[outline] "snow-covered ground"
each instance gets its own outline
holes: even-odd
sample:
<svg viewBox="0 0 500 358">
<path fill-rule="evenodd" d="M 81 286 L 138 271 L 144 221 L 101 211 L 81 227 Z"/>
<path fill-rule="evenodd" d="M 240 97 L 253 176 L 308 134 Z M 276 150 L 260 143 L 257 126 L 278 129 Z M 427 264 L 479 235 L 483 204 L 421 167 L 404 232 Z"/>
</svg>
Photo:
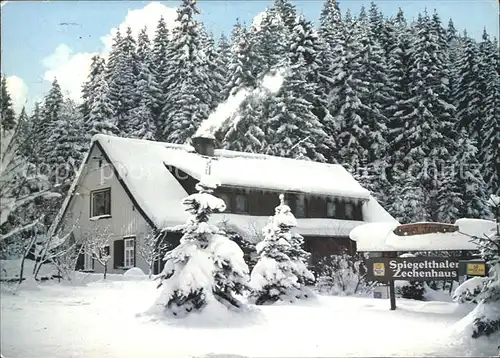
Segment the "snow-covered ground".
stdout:
<svg viewBox="0 0 500 358">
<path fill-rule="evenodd" d="M 397 311 L 389 311 L 389 300 L 355 297 L 335 297 L 319 296 L 317 302 L 259 307 L 251 306 L 251 310 L 241 315 L 215 311 L 207 312 L 202 316 L 192 316 L 184 320 L 158 319 L 140 314 L 150 307 L 158 293 L 155 283 L 143 277 L 112 275 L 104 282 L 99 275 L 78 275 L 79 280 L 84 279 L 85 284 L 73 285 L 67 283 L 45 282 L 36 287 L 34 281 L 28 280 L 16 291 L 13 284 L 1 284 L 1 350 L 5 357 L 193 357 L 250 356 L 254 357 L 317 356 L 488 356 L 498 352 L 492 339 L 473 340 L 454 331 L 454 326 L 461 330 L 470 306 L 438 301 L 422 302 L 399 299 Z"/>
</svg>

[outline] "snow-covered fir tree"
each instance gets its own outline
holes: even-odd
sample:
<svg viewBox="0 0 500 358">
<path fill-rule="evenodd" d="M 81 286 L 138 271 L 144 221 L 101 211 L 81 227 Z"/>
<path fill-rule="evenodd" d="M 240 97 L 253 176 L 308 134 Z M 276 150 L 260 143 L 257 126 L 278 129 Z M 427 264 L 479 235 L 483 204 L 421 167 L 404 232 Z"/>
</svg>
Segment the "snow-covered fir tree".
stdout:
<svg viewBox="0 0 500 358">
<path fill-rule="evenodd" d="M 318 118 L 313 112 L 314 108 L 313 104 L 309 99 L 314 97 L 315 84 L 307 81 L 307 67 L 303 58 L 298 63 L 291 67 L 285 77 L 281 88 L 274 98 L 270 100 L 268 116 L 268 125 L 269 145 L 266 152 L 273 155 L 298 159 L 309 159 L 322 162 L 327 161 L 321 153 L 324 149 L 327 136 Z"/>
<path fill-rule="evenodd" d="M 1 129 L 4 130 L 13 130 L 16 124 L 15 112 L 14 111 L 11 96 L 8 90 L 6 76 L 2 74 L 1 82 L 0 107 Z"/>
<path fill-rule="evenodd" d="M 256 153 L 263 153 L 268 151 L 269 135 L 265 131 L 267 127 L 266 123 L 267 117 L 267 110 L 269 99 L 265 98 L 261 95 L 249 95 L 240 106 L 238 113 L 230 123 L 224 136 L 222 142 L 222 146 L 227 149 L 245 152 Z"/>
<path fill-rule="evenodd" d="M 168 61 L 169 57 L 169 39 L 170 34 L 163 16 L 162 15 L 157 25 L 152 45 L 152 65 L 151 69 L 160 90 L 153 93 L 154 98 L 153 107 L 153 113 L 157 126 L 159 123 L 159 118 L 162 109 L 165 103 L 165 95 L 167 92 L 168 88 L 162 87 L 169 85 L 166 81 L 170 66 Z"/>
<path fill-rule="evenodd" d="M 96 95 L 91 108 L 88 121 L 86 122 L 85 127 L 88 128 L 88 132 L 91 137 L 96 134 L 100 133 L 105 134 L 118 135 L 119 133 L 114 113 L 114 109 L 109 99 L 108 92 L 109 94 L 109 88 L 103 72 L 96 78 L 97 86 L 95 92 Z"/>
<path fill-rule="evenodd" d="M 200 311 L 209 304 L 218 302 L 233 310 L 244 306 L 237 296 L 243 294 L 247 288 L 248 276 L 248 268 L 243 257 L 243 253 L 237 244 L 231 240 L 215 226 L 207 223 L 211 214 L 224 211 L 226 207 L 224 201 L 212 195 L 213 191 L 218 185 L 217 181 L 209 175 L 209 171 L 196 186 L 198 192 L 185 198 L 182 203 L 189 216 L 187 223 L 182 228 L 183 235 L 179 245 L 165 255 L 165 266 L 163 271 L 158 277 L 161 281 L 162 293 L 157 301 L 164 306 L 167 313 L 177 317 L 183 317 L 191 312 Z"/>
<path fill-rule="evenodd" d="M 476 43 L 464 33 L 460 54 L 457 60 L 455 74 L 457 78 L 454 96 L 454 100 L 457 110 L 457 118 L 461 128 L 465 128 L 473 140 L 478 140 L 484 118 L 480 116 L 481 105 L 483 105 L 483 98 L 486 94 L 481 91 L 477 75 L 478 73 L 478 49 Z"/>
<path fill-rule="evenodd" d="M 490 219 L 491 215 L 491 210 L 484 198 L 488 197 L 487 186 L 482 175 L 481 166 L 478 160 L 478 150 L 474 142 L 466 131 L 462 130 L 460 134 L 457 152 L 455 156 L 454 162 L 457 166 L 458 171 L 456 174 L 458 188 L 457 192 L 461 194 L 462 204 L 458 206 L 459 211 L 458 216 L 454 219 L 463 218 L 471 218 Z M 448 195 L 455 195 L 451 191 Z"/>
<path fill-rule="evenodd" d="M 88 143 L 87 146 L 91 145 L 90 144 L 90 138 L 88 134 L 91 128 L 92 127 L 87 126 L 90 124 L 89 117 L 92 106 L 97 93 L 98 81 L 101 77 L 98 75 L 104 74 L 105 68 L 105 62 L 103 58 L 97 55 L 92 57 L 91 62 L 89 73 L 87 80 L 82 87 L 82 103 L 80 106 L 80 110 L 82 114 L 84 125 L 84 132 L 87 133 L 86 139 Z"/>
<path fill-rule="evenodd" d="M 135 53 L 136 43 L 132 35 L 130 27 L 126 30 L 126 36 L 122 36 L 119 31 L 115 36 L 106 69 L 106 79 L 108 87 L 108 100 L 113 109 L 116 119 L 118 128 L 124 136 L 128 136 L 130 132 L 130 128 L 128 127 L 129 111 L 134 107 L 135 93 L 135 82 L 137 67 L 136 57 Z"/>
<path fill-rule="evenodd" d="M 137 67 L 137 74 L 135 82 L 135 106 L 140 105 L 144 100 L 152 112 L 158 105 L 157 100 L 160 95 L 161 89 L 158 84 L 153 69 L 153 56 L 150 41 L 147 34 L 147 28 L 143 28 L 140 32 L 138 36 L 136 53 Z"/>
<path fill-rule="evenodd" d="M 297 12 L 295 6 L 288 0 L 274 0 L 272 8 L 276 11 L 281 18 L 282 21 L 288 29 L 291 32 L 295 26 L 297 17 Z"/>
<path fill-rule="evenodd" d="M 488 277 L 484 286 L 481 292 L 477 297 L 479 304 L 471 314 L 474 319 L 472 323 L 473 329 L 472 338 L 478 338 L 482 336 L 500 335 L 500 220 L 500 197 L 492 194 L 489 201 L 496 215 L 496 230 L 492 230 L 483 237 L 475 238 L 480 248 L 481 256 L 487 263 L 489 267 Z"/>
<path fill-rule="evenodd" d="M 177 11 L 177 16 L 178 25 L 173 31 L 172 39 L 169 45 L 169 55 L 170 67 L 168 76 L 162 85 L 162 89 L 168 87 L 164 104 L 160 118 L 160 140 L 175 143 L 183 143 L 189 140 L 196 130 L 200 122 L 208 117 L 210 105 L 209 84 L 208 63 L 203 50 L 203 42 L 202 27 L 195 17 L 199 12 L 195 0 L 184 0 Z"/>
<path fill-rule="evenodd" d="M 227 66 L 225 58 L 224 48 L 217 48 L 212 34 L 209 32 L 203 42 L 203 49 L 207 62 L 207 68 L 209 79 L 209 93 L 210 99 L 209 110 L 213 111 L 217 106 L 219 104 L 225 100 L 224 95 L 224 91 L 228 80 L 227 75 Z"/>
<path fill-rule="evenodd" d="M 51 144 L 51 153 L 48 162 L 54 169 L 51 174 L 50 178 L 54 184 L 62 185 L 61 192 L 65 194 L 74 178 L 74 174 L 78 169 L 84 154 L 85 144 L 82 140 L 84 137 L 82 134 L 82 121 L 75 104 L 72 100 L 66 99 L 62 105 L 60 115 L 54 124 L 54 128 L 49 140 Z"/>
<path fill-rule="evenodd" d="M 253 51 L 255 52 L 256 72 L 258 76 L 262 76 L 286 61 L 288 55 L 289 39 L 286 35 L 288 30 L 277 10 L 274 7 L 266 10 L 265 14 L 261 20 L 260 25 L 255 34 L 255 46 Z"/>
<path fill-rule="evenodd" d="M 307 268 L 307 253 L 301 248 L 302 242 L 301 237 L 291 233 L 291 229 L 297 225 L 289 206 L 284 203 L 283 193 L 280 197 L 280 204 L 275 210 L 275 215 L 269 218 L 269 222 L 263 230 L 264 240 L 257 244 L 257 251 L 260 256 L 259 260 L 252 271 L 250 284 L 253 289 L 252 298 L 257 305 L 270 304 L 280 301 L 285 302 L 293 302 L 297 300 L 310 298 L 314 295 L 305 285 L 314 281 L 314 276 Z"/>
<path fill-rule="evenodd" d="M 479 46 L 479 56 L 478 75 L 481 93 L 486 95 L 481 106 L 481 118 L 483 118 L 483 125 L 481 131 L 481 138 L 478 142 L 480 153 L 479 157 L 483 167 L 483 175 L 485 180 L 488 185 L 488 191 L 500 196 L 500 98 L 500 74 L 497 70 L 499 61 L 498 44 L 496 41 L 492 41 L 484 30 L 482 40 Z"/>
<path fill-rule="evenodd" d="M 257 62 L 256 58 L 257 54 L 254 52 L 253 45 L 254 47 L 253 39 L 250 35 L 248 30 L 238 23 L 233 30 L 231 54 L 230 60 L 228 65 L 229 75 L 229 80 L 227 84 L 227 95 L 235 95 L 240 90 L 244 88 L 255 88 L 257 85 L 257 75 L 255 66 Z"/>
<path fill-rule="evenodd" d="M 50 90 L 44 99 L 44 103 L 42 117 L 37 129 L 38 133 L 37 138 L 36 163 L 39 165 L 47 164 L 51 162 L 51 154 L 52 147 L 55 143 L 50 142 L 52 135 L 57 126 L 58 121 L 60 120 L 63 103 L 63 95 L 57 79 L 54 79 Z M 51 175 L 47 171 L 46 175 Z M 50 170 L 47 166 L 45 169 Z"/>
</svg>

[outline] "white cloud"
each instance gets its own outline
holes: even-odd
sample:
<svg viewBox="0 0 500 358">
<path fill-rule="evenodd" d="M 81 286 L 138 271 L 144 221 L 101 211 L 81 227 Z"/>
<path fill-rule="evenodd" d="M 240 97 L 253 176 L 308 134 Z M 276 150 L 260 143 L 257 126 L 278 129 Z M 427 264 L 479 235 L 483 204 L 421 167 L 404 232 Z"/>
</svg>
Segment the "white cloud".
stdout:
<svg viewBox="0 0 500 358">
<path fill-rule="evenodd" d="M 15 75 L 11 75 L 6 78 L 7 84 L 7 89 L 12 99 L 14 109 L 18 114 L 22 108 L 26 103 L 28 92 L 28 87 L 22 78 Z"/>
<path fill-rule="evenodd" d="M 81 89 L 82 85 L 86 79 L 89 71 L 92 57 L 98 53 L 92 53 L 84 52 L 74 53 L 72 49 L 66 44 L 60 44 L 53 53 L 42 60 L 42 64 L 46 69 L 43 79 L 52 82 L 56 77 L 64 93 L 68 95 L 74 100 L 79 102 L 81 98 Z M 107 58 L 111 49 L 112 41 L 114 36 L 118 30 L 124 34 L 127 27 L 131 27 L 133 34 L 136 38 L 141 29 L 147 26 L 150 39 L 154 37 L 157 24 L 162 15 L 170 31 L 175 25 L 175 21 L 177 16 L 176 9 L 168 7 L 157 2 L 151 2 L 141 9 L 133 10 L 129 10 L 127 15 L 122 23 L 116 28 L 112 28 L 109 33 L 101 37 L 103 47 L 100 52 L 100 55 Z"/>
<path fill-rule="evenodd" d="M 92 57 L 98 53 L 73 53 L 72 49 L 65 44 L 60 44 L 51 55 L 43 59 L 42 63 L 47 69 L 44 75 L 44 80 L 52 82 L 56 77 L 62 89 L 64 94 L 68 96 L 73 100 L 78 102 L 81 95 L 81 87 L 87 76 L 90 66 Z"/>
<path fill-rule="evenodd" d="M 124 35 L 128 26 L 131 28 L 133 35 L 136 39 L 141 29 L 147 26 L 148 35 L 150 39 L 153 39 L 158 21 L 163 16 L 168 28 L 170 31 L 175 27 L 175 23 L 177 16 L 177 12 L 176 8 L 171 8 L 161 4 L 158 2 L 152 2 L 141 9 L 133 10 L 129 10 L 125 20 L 116 28 L 112 28 L 108 34 L 100 38 L 104 45 L 104 52 L 109 52 L 111 49 L 113 38 L 118 30 Z"/>
</svg>

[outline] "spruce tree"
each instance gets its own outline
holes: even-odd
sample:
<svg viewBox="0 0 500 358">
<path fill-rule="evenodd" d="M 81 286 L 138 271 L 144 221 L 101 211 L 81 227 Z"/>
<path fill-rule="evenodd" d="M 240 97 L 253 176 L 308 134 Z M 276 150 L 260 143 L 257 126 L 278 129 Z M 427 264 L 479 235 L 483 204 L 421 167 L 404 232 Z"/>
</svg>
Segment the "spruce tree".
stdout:
<svg viewBox="0 0 500 358">
<path fill-rule="evenodd" d="M 121 36 L 120 31 L 116 34 L 106 69 L 106 79 L 109 90 L 108 91 L 109 102 L 113 109 L 117 120 L 117 125 L 123 135 L 128 137 L 130 130 L 128 126 L 129 112 L 134 107 L 135 91 L 135 82 L 137 67 L 135 51 L 136 43 L 132 36 L 130 27 L 127 31 L 125 38 Z"/>
<path fill-rule="evenodd" d="M 100 75 L 104 75 L 105 69 L 105 63 L 104 59 L 97 55 L 92 57 L 92 61 L 88 77 L 82 88 L 82 103 L 80 106 L 80 111 L 82 115 L 84 126 L 84 131 L 86 134 L 87 148 L 90 144 L 90 135 L 89 135 L 91 127 L 88 127 L 90 114 L 93 103 L 96 98 L 97 88 L 99 84 L 97 80 L 101 78 Z"/>
<path fill-rule="evenodd" d="M 481 130 L 481 137 L 478 141 L 480 152 L 480 161 L 483 166 L 483 175 L 485 180 L 488 185 L 488 191 L 493 194 L 500 195 L 500 99 L 500 75 L 497 70 L 499 61 L 498 48 L 497 42 L 490 40 L 488 34 L 484 30 L 482 41 L 479 46 L 479 55 L 478 76 L 480 84 L 480 91 L 484 96 L 480 115 L 483 120 L 483 124 Z"/>
<path fill-rule="evenodd" d="M 138 107 L 144 102 L 154 116 L 155 110 L 159 104 L 158 100 L 161 95 L 161 89 L 157 82 L 156 77 L 154 73 L 153 56 L 151 49 L 151 45 L 147 33 L 147 29 L 143 28 L 140 32 L 138 37 L 136 57 L 137 61 L 138 71 L 135 82 L 135 106 Z"/>
<path fill-rule="evenodd" d="M 184 143 L 190 139 L 198 127 L 201 121 L 207 118 L 210 107 L 208 61 L 202 54 L 203 44 L 200 23 L 194 18 L 199 12 L 195 0 L 183 0 L 182 4 L 178 9 L 178 26 L 174 29 L 172 39 L 170 43 L 170 67 L 168 76 L 162 85 L 163 88 L 168 87 L 164 106 L 160 118 L 161 125 L 160 130 L 161 140 L 173 143 Z"/>
<path fill-rule="evenodd" d="M 152 52 L 152 71 L 160 90 L 153 93 L 153 114 L 158 127 L 163 127 L 160 123 L 159 117 L 162 109 L 165 104 L 165 98 L 168 88 L 168 83 L 166 80 L 170 69 L 169 58 L 169 47 L 170 35 L 165 21 L 163 17 L 161 17 L 158 23 L 153 41 Z"/>
<path fill-rule="evenodd" d="M 292 32 L 295 26 L 297 17 L 297 12 L 295 7 L 290 1 L 286 0 L 275 0 L 272 7 L 278 14 L 280 16 L 283 23 L 290 32 Z"/>
<path fill-rule="evenodd" d="M 279 65 L 283 65 L 286 61 L 288 53 L 289 39 L 286 34 L 288 30 L 282 20 L 278 12 L 274 7 L 266 10 L 265 14 L 260 24 L 260 28 L 255 35 L 255 46 L 254 50 L 256 57 L 256 69 L 255 71 L 259 77 L 266 74 Z"/>
<path fill-rule="evenodd" d="M 310 298 L 313 294 L 305 285 L 315 279 L 313 275 L 306 267 L 306 256 L 300 247 L 300 238 L 294 236 L 290 231 L 296 224 L 296 220 L 289 207 L 284 204 L 284 196 L 280 194 L 280 204 L 275 210 L 275 215 L 270 218 L 268 224 L 263 230 L 264 240 L 257 244 L 257 251 L 260 256 L 259 260 L 252 271 L 250 284 L 253 289 L 252 298 L 257 305 L 271 304 L 280 301 L 294 302 L 296 300 Z"/>
<path fill-rule="evenodd" d="M 500 214 L 500 197 L 492 195 L 489 202 L 496 214 L 496 229 L 484 234 L 485 236 L 476 238 L 480 251 L 482 257 L 486 262 L 489 268 L 489 271 L 486 283 L 478 296 L 479 304 L 472 313 L 474 319 L 472 324 L 473 328 L 472 338 L 478 338 L 484 336 L 491 336 L 500 332 L 500 312 L 498 308 L 500 305 Z"/>
<path fill-rule="evenodd" d="M 15 129 L 16 124 L 16 120 L 11 97 L 8 91 L 6 78 L 5 75 L 2 75 L 1 83 L 0 110 L 1 125 L 1 129 L 6 131 Z"/>
<path fill-rule="evenodd" d="M 130 117 L 129 128 L 130 126 L 130 137 L 148 140 L 155 140 L 156 128 L 154 119 L 153 114 L 149 105 L 146 99 L 142 99 L 139 105 L 131 110 L 129 115 Z"/>
<path fill-rule="evenodd" d="M 445 185 L 448 180 L 447 176 L 434 176 L 435 172 L 451 162 L 451 153 L 456 152 L 456 133 L 454 127 L 453 107 L 449 102 L 449 90 L 447 86 L 446 49 L 442 47 L 440 24 L 437 15 L 432 20 L 425 12 L 424 16 L 420 16 L 415 27 L 415 32 L 409 59 L 410 89 L 410 98 L 399 103 L 400 108 L 408 108 L 408 114 L 401 113 L 397 122 L 404 123 L 405 130 L 397 134 L 397 139 L 401 144 L 399 150 L 401 158 L 398 162 L 400 171 L 411 171 L 414 182 L 411 186 L 415 188 L 422 187 L 418 192 L 427 197 L 421 201 L 427 205 L 424 213 L 417 215 L 421 217 L 430 217 L 431 213 L 436 214 L 439 203 L 436 199 L 436 189 L 441 185 Z M 393 200 L 402 202 L 395 202 L 392 206 L 396 208 L 403 207 L 408 200 L 403 193 L 409 193 L 406 189 L 407 183 L 398 185 L 400 192 L 394 194 Z M 406 214 L 399 212 L 392 213 L 397 216 Z M 442 143 L 438 147 L 435 143 Z"/>
<path fill-rule="evenodd" d="M 269 99 L 263 99 L 261 95 L 250 95 L 245 99 L 241 105 L 237 115 L 230 124 L 225 132 L 222 142 L 224 148 L 237 151 L 255 153 L 263 153 L 268 151 L 269 134 L 265 132 L 267 128 L 267 110 Z"/>
<path fill-rule="evenodd" d="M 319 34 L 324 44 L 324 51 L 320 53 L 321 61 L 321 66 L 319 70 L 319 90 L 322 94 L 324 110 L 324 115 L 322 121 L 328 139 L 327 148 L 323 154 L 328 162 L 333 163 L 337 163 L 340 158 L 338 158 L 339 144 L 338 138 L 340 133 L 340 118 L 333 115 L 337 110 L 336 106 L 339 101 L 336 95 L 336 91 L 341 85 L 343 78 L 343 70 L 346 65 L 345 34 L 340 12 L 336 0 L 326 0 L 320 18 L 320 23 Z"/>
<path fill-rule="evenodd" d="M 37 144 L 38 150 L 36 150 L 36 163 L 40 165 L 48 165 L 52 160 L 51 155 L 51 151 L 55 143 L 51 142 L 51 138 L 52 134 L 56 128 L 60 119 L 63 103 L 63 97 L 61 89 L 57 79 L 53 79 L 52 86 L 47 95 L 45 96 L 42 117 L 37 129 L 39 133 L 37 137 L 38 142 Z M 45 174 L 50 175 L 50 172 Z"/>
<path fill-rule="evenodd" d="M 78 113 L 74 102 L 67 98 L 62 105 L 60 115 L 54 124 L 54 128 L 49 139 L 52 144 L 49 163 L 54 169 L 50 178 L 54 184 L 62 185 L 61 193 L 66 193 L 74 178 L 74 174 L 78 169 L 84 154 L 84 146 L 82 132 L 82 122 Z"/>
<path fill-rule="evenodd" d="M 457 60 L 456 67 L 456 71 L 457 81 L 455 91 L 455 102 L 457 109 L 457 118 L 461 128 L 465 128 L 473 140 L 478 140 L 484 118 L 481 117 L 481 106 L 484 102 L 483 97 L 487 94 L 481 92 L 479 81 L 477 79 L 477 75 L 479 71 L 479 66 L 477 57 L 478 49 L 472 39 L 464 35 L 462 43 L 462 50 Z"/>
<path fill-rule="evenodd" d="M 205 175 L 196 186 L 198 192 L 185 198 L 182 203 L 189 217 L 182 230 L 183 234 L 180 245 L 165 254 L 166 263 L 163 271 L 158 277 L 161 281 L 159 286 L 163 289 L 159 302 L 164 305 L 167 313 L 177 317 L 182 317 L 192 312 L 203 310 L 209 304 L 217 301 L 229 308 L 236 309 L 244 306 L 235 295 L 242 294 L 247 288 L 248 268 L 243 259 L 243 253 L 236 243 L 230 240 L 216 227 L 208 223 L 211 214 L 224 211 L 225 203 L 211 194 L 218 184 L 209 175 Z"/>
<path fill-rule="evenodd" d="M 474 142 L 465 130 L 462 130 L 459 138 L 458 149 L 453 161 L 457 166 L 460 171 L 456 174 L 458 185 L 458 191 L 462 199 L 462 205 L 458 205 L 459 211 L 457 218 L 470 218 L 489 219 L 492 214 L 488 205 L 484 200 L 487 196 L 487 186 L 481 173 L 481 166 L 477 158 L 478 150 Z M 451 192 L 448 194 L 452 195 L 455 193 Z"/>
<path fill-rule="evenodd" d="M 88 121 L 86 122 L 85 127 L 89 128 L 89 132 L 90 137 L 96 134 L 103 133 L 101 134 L 117 135 L 119 134 L 119 130 L 116 124 L 114 109 L 109 100 L 109 88 L 106 80 L 103 74 L 99 74 L 96 80 L 97 84 L 95 95 L 96 94 L 95 100 L 93 101 Z"/>
<path fill-rule="evenodd" d="M 258 75 L 254 66 L 257 62 L 255 52 L 253 48 L 254 45 L 253 40 L 246 29 L 240 25 L 238 23 L 233 31 L 233 45 L 232 45 L 230 61 L 228 66 L 229 72 L 229 79 L 226 90 L 229 95 L 234 95 L 243 88 L 255 88 L 257 85 L 257 77 Z"/>
<path fill-rule="evenodd" d="M 302 58 L 293 66 L 285 77 L 280 91 L 270 100 L 268 116 L 268 126 L 269 144 L 267 154 L 297 159 L 309 159 L 322 162 L 327 161 L 322 153 L 325 149 L 326 135 L 318 118 L 313 112 L 314 107 L 309 98 L 314 98 L 315 84 L 307 81 L 307 67 Z"/>
</svg>

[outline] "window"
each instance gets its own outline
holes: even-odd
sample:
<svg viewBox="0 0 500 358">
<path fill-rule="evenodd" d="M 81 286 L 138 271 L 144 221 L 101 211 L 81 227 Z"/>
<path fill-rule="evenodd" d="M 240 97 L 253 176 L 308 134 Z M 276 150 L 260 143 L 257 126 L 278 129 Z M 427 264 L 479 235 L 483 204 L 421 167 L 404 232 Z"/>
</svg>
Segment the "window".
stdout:
<svg viewBox="0 0 500 358">
<path fill-rule="evenodd" d="M 354 205 L 351 203 L 346 203 L 345 206 L 345 219 L 348 220 L 353 220 L 354 218 Z"/>
<path fill-rule="evenodd" d="M 226 205 L 226 210 L 223 212 L 230 213 L 231 213 L 232 208 L 231 205 L 231 197 L 228 195 L 230 194 L 222 193 L 219 196 L 220 199 L 224 201 Z"/>
<path fill-rule="evenodd" d="M 330 218 L 334 218 L 336 217 L 336 213 L 337 209 L 336 204 L 333 200 L 328 200 L 327 203 L 327 217 Z"/>
<path fill-rule="evenodd" d="M 94 268 L 94 260 L 92 256 L 92 255 L 86 253 L 85 255 L 84 253 L 84 271 L 92 271 Z"/>
<path fill-rule="evenodd" d="M 306 200 L 305 195 L 301 194 L 298 194 L 296 197 L 295 202 L 295 216 L 298 217 L 305 217 L 306 209 Z"/>
<path fill-rule="evenodd" d="M 133 238 L 128 238 L 124 239 L 124 267 L 127 268 L 135 267 L 135 237 Z"/>
<path fill-rule="evenodd" d="M 244 195 L 240 194 L 237 194 L 235 198 L 235 212 L 238 213 L 246 213 L 248 212 L 247 199 Z"/>
<path fill-rule="evenodd" d="M 95 191 L 91 192 L 91 217 L 94 217 L 106 215 L 111 215 L 111 190 L 108 188 L 103 190 Z"/>
</svg>

